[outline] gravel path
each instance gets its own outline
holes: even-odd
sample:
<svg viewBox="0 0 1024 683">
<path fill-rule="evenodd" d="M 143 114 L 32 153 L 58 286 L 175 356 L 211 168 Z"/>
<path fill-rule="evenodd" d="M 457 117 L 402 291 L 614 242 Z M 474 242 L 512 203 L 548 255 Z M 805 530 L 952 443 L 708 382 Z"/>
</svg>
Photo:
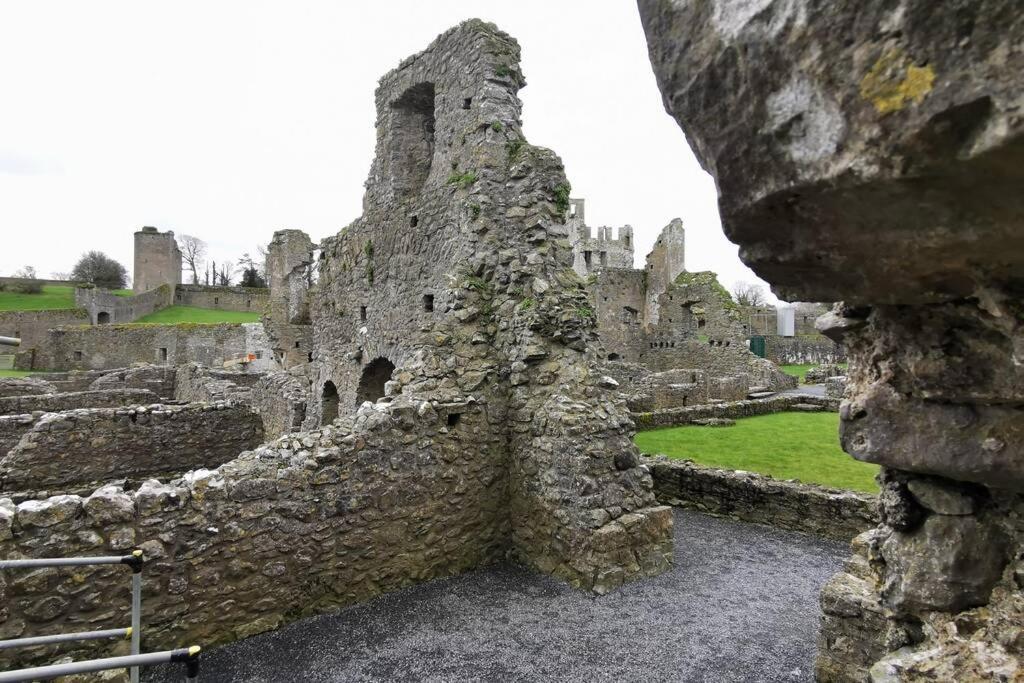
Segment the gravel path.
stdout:
<svg viewBox="0 0 1024 683">
<path fill-rule="evenodd" d="M 677 510 L 675 519 L 676 559 L 671 573 L 629 585 L 605 597 L 596 597 L 572 590 L 559 582 L 513 566 L 496 567 L 424 584 L 328 615 L 311 618 L 203 655 L 201 681 L 279 682 L 284 681 L 676 681 L 812 681 L 818 622 L 817 592 L 847 554 L 845 545 L 806 536 Z M 181 681 L 180 669 L 150 672 L 147 681 Z"/>
</svg>

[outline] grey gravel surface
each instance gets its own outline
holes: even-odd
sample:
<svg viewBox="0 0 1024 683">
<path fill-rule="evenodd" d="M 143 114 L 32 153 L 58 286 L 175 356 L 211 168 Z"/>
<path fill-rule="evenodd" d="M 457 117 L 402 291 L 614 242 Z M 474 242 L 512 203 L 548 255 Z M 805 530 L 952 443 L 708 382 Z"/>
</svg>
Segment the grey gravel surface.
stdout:
<svg viewBox="0 0 1024 683">
<path fill-rule="evenodd" d="M 299 681 L 812 681 L 819 613 L 817 593 L 847 554 L 845 545 L 803 535 L 676 510 L 675 521 L 675 565 L 669 573 L 629 585 L 603 598 L 578 592 L 557 581 L 514 566 L 499 566 L 421 585 L 328 615 L 311 618 L 202 655 L 201 681 Z M 148 671 L 146 681 L 181 681 L 180 669 Z"/>
<path fill-rule="evenodd" d="M 825 386 L 822 384 L 815 384 L 813 385 L 802 385 L 797 388 L 785 390 L 779 392 L 780 395 L 807 395 L 819 397 L 825 397 Z"/>
</svg>

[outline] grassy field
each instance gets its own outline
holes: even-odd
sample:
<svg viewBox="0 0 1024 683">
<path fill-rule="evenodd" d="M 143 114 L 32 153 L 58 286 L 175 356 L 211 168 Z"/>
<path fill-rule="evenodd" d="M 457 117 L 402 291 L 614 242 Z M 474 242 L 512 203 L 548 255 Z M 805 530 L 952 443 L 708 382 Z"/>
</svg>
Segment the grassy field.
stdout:
<svg viewBox="0 0 1024 683">
<path fill-rule="evenodd" d="M 229 311 L 183 306 L 170 306 L 138 319 L 135 323 L 162 323 L 166 324 L 185 323 L 240 323 L 259 322 L 260 317 L 259 313 Z"/>
<path fill-rule="evenodd" d="M 688 459 L 702 465 L 767 474 L 779 479 L 793 479 L 832 487 L 872 493 L 879 492 L 873 477 L 878 473 L 878 466 L 857 461 L 840 449 L 838 441 L 838 414 L 830 412 L 818 413 L 800 413 L 790 412 L 740 419 L 731 427 L 687 426 L 639 432 L 634 439 L 641 451 L 648 454 L 663 454 L 673 458 Z"/>
<path fill-rule="evenodd" d="M 0 291 L 0 311 L 23 310 L 21 311 L 66 309 L 75 308 L 74 295 L 74 287 L 65 285 L 44 285 L 42 293 L 34 294 L 26 294 L 9 291 Z M 119 296 L 132 296 L 131 290 L 115 290 L 114 293 Z"/>
<path fill-rule="evenodd" d="M 0 377 L 24 377 L 32 373 L 29 371 L 7 370 L 0 370 Z"/>
<path fill-rule="evenodd" d="M 797 377 L 799 382 L 804 385 L 805 381 L 805 376 L 807 371 L 818 366 L 818 364 L 794 364 L 790 365 L 780 365 L 779 368 L 784 373 Z M 840 367 L 845 368 L 847 367 L 847 363 L 839 363 Z"/>
</svg>

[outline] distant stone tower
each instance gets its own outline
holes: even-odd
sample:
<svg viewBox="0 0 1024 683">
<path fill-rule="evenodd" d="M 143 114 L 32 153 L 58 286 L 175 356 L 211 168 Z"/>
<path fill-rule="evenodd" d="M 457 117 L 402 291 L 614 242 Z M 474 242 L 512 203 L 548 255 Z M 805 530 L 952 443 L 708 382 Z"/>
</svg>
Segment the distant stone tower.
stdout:
<svg viewBox="0 0 1024 683">
<path fill-rule="evenodd" d="M 147 226 L 134 233 L 134 259 L 133 292 L 139 293 L 151 290 L 165 284 L 173 286 L 181 284 L 182 257 L 172 231 L 161 233 L 154 227 Z"/>
<path fill-rule="evenodd" d="M 645 322 L 649 324 L 657 324 L 659 315 L 658 298 L 675 280 L 685 269 L 685 229 L 680 218 L 674 218 L 662 231 L 646 260 L 646 299 Z"/>
<path fill-rule="evenodd" d="M 573 268 L 580 275 L 584 277 L 593 272 L 606 268 L 633 268 L 633 257 L 634 253 L 632 227 L 627 225 L 618 228 L 618 239 L 614 239 L 612 227 L 598 227 L 596 237 L 592 236 L 591 229 L 585 222 L 585 199 L 571 198 L 566 218 L 566 223 L 569 233 L 569 239 L 573 252 Z"/>
</svg>

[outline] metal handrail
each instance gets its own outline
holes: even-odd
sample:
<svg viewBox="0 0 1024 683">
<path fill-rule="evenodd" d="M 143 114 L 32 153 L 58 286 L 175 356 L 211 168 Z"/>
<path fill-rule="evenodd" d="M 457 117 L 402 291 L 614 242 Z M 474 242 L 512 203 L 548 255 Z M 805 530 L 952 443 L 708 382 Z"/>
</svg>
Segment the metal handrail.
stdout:
<svg viewBox="0 0 1024 683">
<path fill-rule="evenodd" d="M 141 666 L 180 662 L 186 664 L 186 681 L 198 681 L 198 657 L 200 649 L 197 645 L 188 648 L 142 654 L 113 657 L 50 665 L 6 672 L 0 672 L 0 683 L 22 683 L 39 680 L 48 680 L 55 677 L 123 668 L 130 668 L 137 670 Z"/>
<path fill-rule="evenodd" d="M 144 654 L 140 654 L 141 632 L 141 580 L 144 561 L 142 550 L 133 550 L 131 554 L 122 556 L 110 556 L 0 560 L 0 570 L 7 569 L 125 564 L 132 569 L 132 584 L 131 627 L 30 637 L 0 641 L 0 650 L 13 648 L 82 640 L 92 640 L 117 637 L 131 637 L 130 655 L 24 669 L 0 673 L 0 683 L 12 681 L 24 681 L 125 667 L 129 669 L 131 683 L 139 683 L 139 666 L 150 664 L 181 661 L 187 664 L 186 680 L 197 681 L 199 647 Z"/>
</svg>

